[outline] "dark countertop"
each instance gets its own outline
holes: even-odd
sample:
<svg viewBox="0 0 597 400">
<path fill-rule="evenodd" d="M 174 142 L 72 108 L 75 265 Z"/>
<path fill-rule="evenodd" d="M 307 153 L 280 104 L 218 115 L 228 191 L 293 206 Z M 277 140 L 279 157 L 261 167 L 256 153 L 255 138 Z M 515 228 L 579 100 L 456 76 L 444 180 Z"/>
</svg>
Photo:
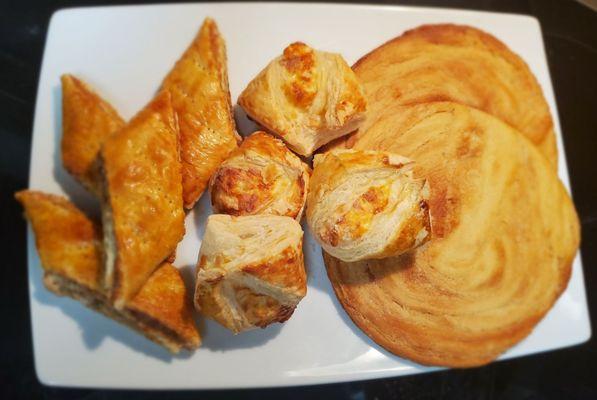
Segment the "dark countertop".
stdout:
<svg viewBox="0 0 597 400">
<path fill-rule="evenodd" d="M 151 398 L 178 398 L 227 399 L 235 397 L 262 399 L 344 398 L 351 399 L 424 399 L 431 398 L 456 399 L 597 399 L 597 340 L 595 336 L 585 344 L 562 350 L 495 363 L 484 367 L 466 370 L 448 370 L 417 376 L 339 384 L 282 389 L 212 392 L 184 392 L 180 393 L 77 390 L 44 387 L 38 382 L 34 372 L 27 288 L 25 226 L 20 209 L 12 197 L 13 192 L 27 186 L 33 114 L 39 72 L 47 26 L 52 12 L 59 8 L 76 6 L 121 3 L 117 1 L 4 0 L 0 5 L 0 180 L 1 243 L 4 262 L 0 270 L 0 313 L 3 317 L 0 346 L 0 393 L 4 399 L 31 398 L 58 399 Z M 383 3 L 454 7 L 528 14 L 537 17 L 541 22 L 564 138 L 574 198 L 582 223 L 582 254 L 587 292 L 593 327 L 597 327 L 597 271 L 592 270 L 597 264 L 597 111 L 597 13 L 575 1 L 535 0 L 437 0 L 433 1 L 400 1 Z"/>
</svg>

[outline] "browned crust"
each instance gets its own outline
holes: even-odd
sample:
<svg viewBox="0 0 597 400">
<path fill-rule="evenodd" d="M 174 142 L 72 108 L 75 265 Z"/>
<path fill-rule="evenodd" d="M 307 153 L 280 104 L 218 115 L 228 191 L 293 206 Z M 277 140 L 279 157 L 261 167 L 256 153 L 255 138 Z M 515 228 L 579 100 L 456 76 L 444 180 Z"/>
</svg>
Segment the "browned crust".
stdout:
<svg viewBox="0 0 597 400">
<path fill-rule="evenodd" d="M 247 85 L 238 98 L 238 104 L 244 109 L 248 116 L 269 132 L 283 139 L 294 152 L 306 157 L 311 156 L 314 151 L 326 143 L 355 129 L 364 119 L 366 103 L 362 89 L 353 72 L 341 56 L 336 54 L 317 51 L 302 43 L 296 42 L 285 48 L 283 54 L 273 60 Z M 326 97 L 325 93 L 334 90 L 335 95 Z M 314 100 L 321 97 L 321 101 Z"/>
<path fill-rule="evenodd" d="M 276 299 L 267 295 L 252 292 L 249 288 L 241 286 L 234 286 L 236 296 L 235 300 L 239 305 L 248 321 L 252 325 L 263 329 L 272 324 L 277 322 L 282 323 L 289 319 L 297 305 L 286 305 L 282 304 Z"/>
<path fill-rule="evenodd" d="M 61 77 L 62 89 L 62 119 L 63 133 L 61 141 L 61 152 L 63 165 L 66 170 L 90 191 L 97 193 L 96 176 L 93 166 L 101 145 L 107 137 L 124 125 L 124 121 L 113 107 L 103 99 L 84 82 L 68 73 Z"/>
<path fill-rule="evenodd" d="M 107 256 L 115 252 L 114 273 L 106 279 L 106 287 L 110 289 L 116 306 L 120 307 L 133 298 L 151 275 L 175 250 L 184 233 L 184 220 L 177 120 L 172 108 L 169 91 L 162 91 L 121 130 L 108 139 L 101 150 L 101 168 L 105 181 L 104 188 L 106 201 L 101 202 L 104 224 L 114 228 L 104 230 L 105 243 L 115 240 L 114 248 L 106 247 Z M 107 273 L 111 271 L 108 264 Z"/>
<path fill-rule="evenodd" d="M 283 139 L 291 134 L 287 130 L 280 126 L 274 118 L 267 113 L 262 113 L 259 94 L 261 90 L 258 86 L 259 82 L 264 82 L 268 91 L 272 90 L 266 78 L 267 72 L 267 66 L 251 81 L 239 96 L 237 101 L 247 115 L 250 120 L 255 122 L 269 133 Z"/>
<path fill-rule="evenodd" d="M 296 294 L 304 296 L 306 292 L 306 275 L 303 258 L 302 247 L 301 241 L 297 249 L 290 247 L 283 250 L 276 259 L 270 260 L 266 263 L 261 263 L 243 266 L 242 271 L 259 279 L 278 287 L 291 288 L 296 291 Z"/>
<path fill-rule="evenodd" d="M 284 92 L 291 103 L 301 108 L 306 108 L 311 104 L 316 95 L 316 86 L 313 77 L 313 72 L 315 65 L 315 57 L 314 50 L 305 44 L 300 42 L 295 42 L 284 49 L 282 57 L 279 62 L 291 75 L 292 77 L 283 87 Z"/>
<path fill-rule="evenodd" d="M 199 346 L 200 342 L 199 340 L 180 333 L 147 314 L 137 311 L 133 309 L 117 310 L 111 305 L 106 295 L 100 292 L 91 290 L 77 283 L 69 278 L 53 272 L 46 272 L 44 275 L 44 284 L 48 290 L 59 296 L 66 296 L 81 303 L 85 306 L 110 318 L 134 330 L 138 333 L 157 344 L 162 346 L 174 354 L 179 353 L 182 348 L 189 350 L 193 350 Z"/>
<path fill-rule="evenodd" d="M 192 208 L 207 186 L 209 179 L 219 165 L 236 147 L 240 139 L 236 131 L 229 90 L 226 50 L 225 43 L 214 20 L 206 18 L 198 34 L 188 48 L 165 78 L 161 88 L 171 93 L 173 106 L 179 118 L 182 170 L 182 179 L 184 206 L 187 210 Z M 216 85 L 218 90 L 213 90 Z"/>
<path fill-rule="evenodd" d="M 557 150 L 552 118 L 540 84 L 524 60 L 510 49 L 502 42 L 494 36 L 479 29 L 470 26 L 451 24 L 434 24 L 432 25 L 423 25 L 407 31 L 402 35 L 388 41 L 361 57 L 352 67 L 356 74 L 369 61 L 373 62 L 376 55 L 381 54 L 394 45 L 413 40 L 420 40 L 428 43 L 459 47 L 482 48 L 489 53 L 497 55 L 502 59 L 508 62 L 515 70 L 520 71 L 519 77 L 524 80 L 523 86 L 534 92 L 541 100 L 546 111 L 541 118 L 540 127 L 533 131 L 522 132 L 528 136 L 540 134 L 539 140 L 532 140 L 535 144 L 551 163 L 554 169 L 557 169 Z M 456 101 L 452 98 L 446 98 L 442 96 L 433 96 L 424 100 L 427 102 Z M 482 111 L 489 112 L 481 107 Z"/>
<path fill-rule="evenodd" d="M 309 176 L 309 168 L 304 162 L 287 148 L 283 141 L 262 131 L 256 131 L 246 138 L 241 144 L 216 171 L 210 181 L 210 194 L 212 206 L 215 212 L 236 216 L 262 214 L 283 215 L 300 220 L 305 203 Z M 278 181 L 286 181 L 288 168 L 298 175 L 291 188 L 280 196 L 276 189 Z M 287 207 L 285 211 L 273 209 L 272 204 L 283 199 Z M 282 169 L 283 174 L 271 173 L 273 168 Z M 253 161 L 256 155 L 259 161 Z"/>
<path fill-rule="evenodd" d="M 522 181 L 505 181 L 505 189 L 519 184 L 528 194 L 532 187 L 525 184 L 526 179 L 540 179 L 546 183 L 538 186 L 552 197 L 554 202 L 541 212 L 551 213 L 562 222 L 561 226 L 548 223 L 550 214 L 545 214 L 536 221 L 528 221 L 525 225 L 545 222 L 545 239 L 553 244 L 542 243 L 537 230 L 528 245 L 533 247 L 521 251 L 554 256 L 531 256 L 533 260 L 543 260 L 546 268 L 558 272 L 543 286 L 534 288 L 545 293 L 539 306 L 533 305 L 534 300 L 526 299 L 530 305 L 525 313 L 500 326 L 499 313 L 489 315 L 495 326 L 490 330 L 471 331 L 460 329 L 449 313 L 451 296 L 458 301 L 463 294 L 458 287 L 445 288 L 441 282 L 427 280 L 426 271 L 432 272 L 440 266 L 434 263 L 436 254 L 445 254 L 448 250 L 440 245 L 454 230 L 454 225 L 461 224 L 458 208 L 452 205 L 465 200 L 451 181 L 449 170 L 434 163 L 432 148 L 439 145 L 437 141 L 426 151 L 410 153 L 427 145 L 425 138 L 419 139 L 421 132 L 403 121 L 412 122 L 410 110 L 424 110 L 428 115 L 437 115 L 437 111 L 450 111 L 444 113 L 445 118 L 461 118 L 465 115 L 483 117 L 483 113 L 452 103 L 401 107 L 404 118 L 389 119 L 389 124 L 403 126 L 394 133 L 394 143 L 383 138 L 385 123 L 362 135 L 352 144 L 360 148 L 364 146 L 396 146 L 405 150 L 404 156 L 416 158 L 425 168 L 433 169 L 428 178 L 444 185 L 432 185 L 430 207 L 434 237 L 428 245 L 434 250 L 419 249 L 411 254 L 411 260 L 393 259 L 377 262 L 369 261 L 357 264 L 344 263 L 324 253 L 324 260 L 329 278 L 340 302 L 355 324 L 377 343 L 396 355 L 408 358 L 422 364 L 464 368 L 486 364 L 526 337 L 550 309 L 567 286 L 579 239 L 579 227 L 578 218 L 564 188 L 556 181 L 546 159 L 539 156 L 536 149 L 514 131 L 494 118 L 487 117 L 486 126 L 503 129 L 503 135 L 494 132 L 494 143 L 502 143 L 490 151 L 508 154 L 508 150 L 520 146 L 517 167 L 509 173 L 510 180 L 517 179 L 523 168 L 529 172 Z M 413 287 L 424 293 L 427 284 L 431 292 L 421 294 L 432 306 L 414 301 L 414 306 L 405 309 L 421 315 L 415 318 L 401 312 L 407 307 L 391 291 L 397 281 L 401 288 Z M 468 141 L 470 134 L 443 142 L 444 158 L 452 159 L 466 147 L 466 154 L 459 162 L 469 157 L 480 157 L 479 150 Z M 528 275 L 520 282 L 509 304 L 516 304 L 517 296 L 529 289 Z M 503 270 L 498 270 L 495 274 L 486 276 L 486 284 L 495 286 L 502 278 Z M 434 299 L 428 293 L 435 293 L 440 297 L 446 297 L 441 310 L 434 314 Z M 505 263 L 503 251 L 498 248 L 492 259 L 497 267 Z M 518 226 L 515 219 L 510 219 L 508 232 L 517 234 Z M 516 207 L 516 196 L 512 195 L 505 206 Z M 388 297 L 376 303 L 372 301 L 386 293 Z M 444 124 L 435 125 L 435 129 L 442 129 L 446 120 L 440 119 Z M 431 125 L 423 125 L 433 136 Z M 556 239 L 564 245 L 554 248 Z M 468 124 L 463 124 L 463 132 L 469 131 Z M 486 286 L 478 286 L 481 296 Z M 478 120 L 480 130 L 483 122 Z M 404 140 L 401 135 L 410 135 Z M 377 291 L 383 287 L 386 292 Z M 471 247 L 475 239 L 471 237 Z M 511 264 L 518 260 L 510 259 Z"/>
<path fill-rule="evenodd" d="M 481 30 L 471 26 L 452 24 L 429 24 L 427 25 L 422 25 L 416 28 L 405 31 L 402 35 L 389 40 L 360 58 L 353 64 L 352 68 L 357 69 L 374 54 L 381 51 L 386 47 L 398 42 L 406 40 L 412 37 L 420 37 L 432 43 L 459 46 L 465 45 L 472 46 L 482 45 L 491 51 L 497 52 L 504 58 L 514 65 L 528 70 L 527 64 L 518 56 L 511 51 L 503 42 L 491 35 Z"/>
<path fill-rule="evenodd" d="M 540 314 L 528 319 L 515 328 L 501 333 L 502 338 L 510 341 L 509 345 L 493 353 L 481 354 L 477 353 L 473 355 L 469 352 L 461 354 L 436 353 L 429 349 L 410 347 L 396 341 L 377 328 L 375 323 L 369 320 L 358 308 L 354 306 L 349 293 L 345 291 L 343 284 L 332 284 L 333 290 L 340 303 L 350 318 L 368 337 L 388 351 L 400 357 L 406 358 L 423 365 L 434 366 L 440 366 L 456 368 L 466 368 L 482 366 L 491 362 L 510 347 L 526 338 L 532 331 L 535 326 L 547 313 L 555 303 L 562 292 L 566 289 L 571 272 L 572 261 L 570 262 L 562 275 L 562 281 L 561 289 L 553 299 L 550 305 Z M 337 260 L 322 251 L 328 277 L 332 283 L 342 281 L 337 275 L 338 271 L 344 266 L 337 265 Z M 396 327 L 397 331 L 404 331 L 405 327 Z"/>
<path fill-rule="evenodd" d="M 93 222 L 64 197 L 26 190 L 15 193 L 16 200 L 22 203 L 35 233 L 36 243 L 44 272 L 43 282 L 47 289 L 60 296 L 68 296 L 101 313 L 136 330 L 145 336 L 175 353 L 181 348 L 194 349 L 200 345 L 200 339 L 191 315 L 191 306 L 186 288 L 178 270 L 170 264 L 163 264 L 150 278 L 136 297 L 121 310 L 117 310 L 111 303 L 107 293 L 98 282 L 98 273 L 101 260 L 100 250 L 96 248 L 101 234 Z"/>
<path fill-rule="evenodd" d="M 206 316 L 216 321 L 236 334 L 257 327 L 263 328 L 275 322 L 284 322 L 291 316 L 297 304 L 307 293 L 307 281 L 302 248 L 302 232 L 297 222 L 289 217 L 271 216 L 249 216 L 233 217 L 226 215 L 212 215 L 209 220 L 197 265 L 196 284 L 194 300 L 196 309 Z M 273 219 L 281 231 L 271 230 L 279 235 L 285 233 L 293 238 L 284 248 L 276 249 L 264 259 L 240 262 L 233 266 L 225 264 L 232 261 L 232 255 L 222 250 L 227 244 L 215 240 L 228 228 L 242 239 L 264 231 L 260 229 L 251 233 L 252 225 L 246 225 L 241 229 L 237 226 L 231 225 L 224 229 L 212 228 L 211 221 L 218 220 L 232 224 L 260 220 Z M 240 250 L 244 252 L 244 246 L 240 243 Z M 293 229 L 285 231 L 290 224 Z"/>
<path fill-rule="evenodd" d="M 198 347 L 201 341 L 192 317 L 190 303 L 190 297 L 179 271 L 169 263 L 163 263 L 153 274 L 133 300 L 127 304 L 127 309 L 135 314 L 137 319 L 142 318 L 151 326 L 160 329 L 190 349 Z M 159 316 L 159 321 L 155 318 Z"/>
<path fill-rule="evenodd" d="M 100 231 L 89 218 L 64 197 L 31 190 L 24 190 L 16 193 L 15 197 L 24 208 L 26 216 L 35 232 L 35 242 L 44 270 L 70 276 L 80 284 L 93 289 L 98 287 L 97 282 L 100 271 L 101 252 L 98 239 Z"/>
<path fill-rule="evenodd" d="M 255 168 L 246 169 L 228 168 L 223 168 L 214 175 L 213 186 L 211 194 L 212 205 L 216 213 L 222 213 L 237 216 L 254 214 L 257 210 L 259 205 L 271 201 L 268 191 L 271 189 L 271 183 L 265 182 L 259 170 Z M 236 199 L 237 205 L 229 204 L 219 197 L 225 195 Z M 242 187 L 249 184 L 253 190 L 252 193 L 247 193 Z"/>
</svg>

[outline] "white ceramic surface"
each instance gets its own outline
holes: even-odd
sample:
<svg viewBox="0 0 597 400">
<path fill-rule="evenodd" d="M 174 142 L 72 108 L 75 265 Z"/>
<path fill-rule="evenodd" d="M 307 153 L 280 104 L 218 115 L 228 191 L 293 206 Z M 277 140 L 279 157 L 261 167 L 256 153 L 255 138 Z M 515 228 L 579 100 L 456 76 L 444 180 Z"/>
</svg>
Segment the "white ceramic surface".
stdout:
<svg viewBox="0 0 597 400">
<path fill-rule="evenodd" d="M 49 28 L 38 92 L 31 160 L 30 187 L 54 193 L 66 193 L 87 210 L 97 213 L 95 202 L 61 169 L 58 143 L 61 131 L 59 75 L 67 72 L 75 74 L 89 82 L 126 117 L 130 117 L 152 97 L 162 78 L 190 42 L 206 15 L 215 18 L 227 42 L 231 93 L 234 101 L 248 81 L 290 42 L 300 40 L 317 48 L 341 53 L 351 63 L 370 50 L 408 29 L 427 23 L 454 22 L 479 27 L 497 36 L 525 59 L 541 83 L 555 119 L 560 159 L 560 178 L 569 185 L 556 108 L 538 20 L 525 16 L 443 9 L 351 5 L 254 4 L 246 3 L 103 7 L 60 10 L 53 15 Z M 198 320 L 205 344 L 195 353 L 172 357 L 165 350 L 106 318 L 86 309 L 72 300 L 51 295 L 41 284 L 41 270 L 32 235 L 29 231 L 29 264 L 30 298 L 36 371 L 40 380 L 48 385 L 135 388 L 230 388 L 313 384 L 413 374 L 432 370 L 394 356 L 376 345 L 351 322 L 336 300 L 324 270 L 319 245 L 306 233 L 305 253 L 309 279 L 308 294 L 287 323 L 235 336 L 214 323 Z M 501 357 L 510 358 L 572 345 L 585 341 L 591 336 L 580 257 L 576 257 L 569 286 L 556 305 L 530 336 Z M 206 216 L 212 211 L 205 196 L 186 220 L 187 235 L 179 249 L 176 263 L 190 283 Z M 246 134 L 254 127 L 237 108 L 239 130 Z"/>
</svg>

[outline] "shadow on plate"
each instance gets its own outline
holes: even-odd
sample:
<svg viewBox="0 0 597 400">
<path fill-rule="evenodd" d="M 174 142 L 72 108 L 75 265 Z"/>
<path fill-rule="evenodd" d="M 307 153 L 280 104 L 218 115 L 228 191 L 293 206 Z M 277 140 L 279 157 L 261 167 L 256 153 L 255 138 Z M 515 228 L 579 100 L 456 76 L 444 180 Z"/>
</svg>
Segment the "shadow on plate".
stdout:
<svg viewBox="0 0 597 400">
<path fill-rule="evenodd" d="M 309 288 L 322 289 L 325 283 L 321 281 L 327 280 L 327 275 L 326 275 L 320 246 L 311 235 L 305 218 L 302 219 L 301 225 L 304 233 L 303 236 L 303 249 L 304 261 Z"/>
<path fill-rule="evenodd" d="M 233 107 L 233 112 L 237 130 L 239 134 L 243 138 L 247 136 L 257 130 L 262 130 L 264 129 L 249 118 L 244 110 L 237 103 Z"/>
<path fill-rule="evenodd" d="M 326 293 L 329 297 L 339 317 L 344 323 L 354 334 L 359 339 L 385 356 L 391 358 L 400 358 L 401 362 L 406 365 L 420 368 L 420 365 L 395 355 L 376 343 L 359 328 L 352 320 L 340 303 L 335 294 L 324 264 L 321 247 L 308 232 L 305 236 L 304 249 L 305 261 L 308 277 L 309 289 L 315 289 Z M 308 229 L 306 223 L 303 223 L 303 229 Z"/>
<path fill-rule="evenodd" d="M 213 210 L 211 208 L 211 203 L 210 194 L 207 188 L 202 196 L 195 205 L 192 211 L 194 213 L 193 216 L 197 237 L 201 240 L 203 238 L 208 217 L 213 214 Z M 197 249 L 197 256 L 199 253 L 199 249 Z"/>
<path fill-rule="evenodd" d="M 247 348 L 260 347 L 278 335 L 284 324 L 275 323 L 263 329 L 259 328 L 236 335 L 224 327 L 213 321 L 207 321 L 202 332 L 203 347 L 211 350 L 224 352 L 231 350 Z"/>
<path fill-rule="evenodd" d="M 352 320 L 345 310 L 344 310 L 336 296 L 330 283 L 326 275 L 326 282 L 319 288 L 323 291 L 329 293 L 332 303 L 340 318 L 349 329 L 353 332 L 356 337 L 385 356 L 391 358 L 399 358 L 402 364 L 414 367 L 420 368 L 421 365 L 400 357 L 390 352 L 381 346 L 379 345 L 363 332 Z"/>
</svg>

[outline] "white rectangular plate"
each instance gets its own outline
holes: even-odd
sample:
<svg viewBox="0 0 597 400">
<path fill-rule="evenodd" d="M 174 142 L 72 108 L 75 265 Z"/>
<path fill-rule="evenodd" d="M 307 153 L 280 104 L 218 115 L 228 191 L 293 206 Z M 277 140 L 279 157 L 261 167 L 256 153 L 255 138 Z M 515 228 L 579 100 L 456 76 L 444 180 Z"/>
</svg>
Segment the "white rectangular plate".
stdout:
<svg viewBox="0 0 597 400">
<path fill-rule="evenodd" d="M 60 74 L 70 72 L 89 82 L 126 117 L 130 117 L 152 97 L 164 76 L 191 41 L 206 15 L 215 18 L 227 42 L 231 93 L 233 102 L 247 83 L 290 42 L 300 40 L 316 48 L 340 53 L 351 63 L 380 44 L 420 24 L 450 22 L 475 26 L 492 33 L 524 58 L 541 83 L 555 120 L 560 158 L 560 176 L 567 187 L 569 183 L 555 103 L 539 23 L 533 18 L 515 15 L 437 9 L 376 6 L 283 4 L 249 4 L 245 3 L 106 7 L 61 10 L 53 15 L 49 28 L 39 86 L 34 126 L 29 187 L 53 193 L 66 193 L 87 210 L 93 210 L 96 204 L 63 170 L 60 164 L 61 109 Z M 307 232 L 305 250 L 309 279 L 308 294 L 288 322 L 235 336 L 213 322 L 199 320 L 205 343 L 197 352 L 175 357 L 133 332 L 67 298 L 53 296 L 41 284 L 41 270 L 32 235 L 29 231 L 29 268 L 31 312 L 36 371 L 40 380 L 48 385 L 132 388 L 231 388 L 314 384 L 414 374 L 433 370 L 412 363 L 384 351 L 353 325 L 336 300 L 326 275 L 319 248 Z M 591 335 L 580 258 L 576 257 L 569 286 L 556 305 L 530 336 L 501 357 L 509 358 L 568 346 L 586 341 Z M 190 285 L 206 217 L 212 211 L 205 196 L 186 220 L 187 234 L 179 249 L 176 263 L 183 271 Z M 246 134 L 254 127 L 239 113 L 239 130 Z"/>
</svg>

